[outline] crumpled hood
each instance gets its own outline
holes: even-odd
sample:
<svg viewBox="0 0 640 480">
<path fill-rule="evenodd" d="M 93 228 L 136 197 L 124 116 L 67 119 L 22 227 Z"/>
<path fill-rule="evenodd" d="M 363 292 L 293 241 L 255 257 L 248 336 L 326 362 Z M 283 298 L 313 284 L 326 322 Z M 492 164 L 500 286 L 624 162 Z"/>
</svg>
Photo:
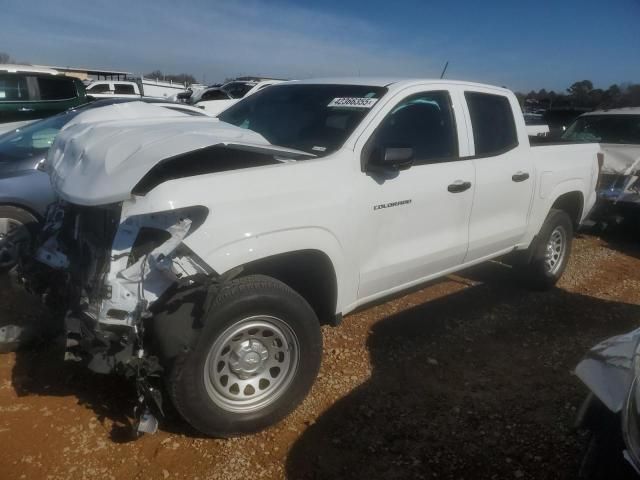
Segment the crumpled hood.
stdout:
<svg viewBox="0 0 640 480">
<path fill-rule="evenodd" d="M 180 154 L 215 145 L 222 145 L 295 158 L 311 155 L 295 150 L 274 146 L 257 133 L 221 122 L 214 118 L 196 117 L 172 117 L 166 118 L 120 120 L 97 123 L 82 123 L 71 126 L 60 133 L 49 151 L 46 163 L 53 187 L 60 197 L 72 203 L 91 206 L 119 202 L 130 198 L 132 189 L 152 167 L 163 160 Z"/>
<path fill-rule="evenodd" d="M 605 143 L 600 145 L 604 155 L 604 164 L 602 170 L 603 173 L 611 174 L 630 175 L 640 168 L 640 145 L 631 145 L 607 144 Z"/>
</svg>

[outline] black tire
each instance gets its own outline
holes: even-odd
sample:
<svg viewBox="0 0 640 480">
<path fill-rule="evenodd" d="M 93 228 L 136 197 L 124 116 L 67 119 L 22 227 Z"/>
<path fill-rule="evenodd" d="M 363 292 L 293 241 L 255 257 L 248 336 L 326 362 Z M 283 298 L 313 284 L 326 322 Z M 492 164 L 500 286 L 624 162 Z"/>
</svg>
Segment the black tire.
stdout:
<svg viewBox="0 0 640 480">
<path fill-rule="evenodd" d="M 554 286 L 561 277 L 565 270 L 570 256 L 573 236 L 573 224 L 568 214 L 564 210 L 551 209 L 538 234 L 527 251 L 522 254 L 515 265 L 519 277 L 526 286 L 536 290 L 545 290 Z M 551 237 L 558 232 L 564 237 L 564 252 L 552 269 L 547 262 L 547 250 Z"/>
<path fill-rule="evenodd" d="M 300 295 L 283 283 L 270 277 L 259 275 L 253 275 L 231 281 L 216 296 L 204 321 L 204 325 L 193 349 L 182 353 L 175 359 L 167 379 L 167 388 L 171 399 L 180 415 L 195 428 L 206 435 L 218 437 L 228 437 L 256 432 L 276 423 L 290 413 L 307 395 L 318 373 L 322 355 L 322 338 L 319 321 L 311 307 Z M 295 335 L 299 350 L 296 367 L 289 368 L 290 376 L 286 387 L 267 404 L 251 411 L 234 411 L 219 404 L 220 400 L 215 400 L 216 393 L 210 394 L 212 388 L 209 358 L 231 329 L 256 316 L 273 317 L 281 320 Z M 229 369 L 229 383 L 236 380 Z"/>
<path fill-rule="evenodd" d="M 38 219 L 26 210 L 17 207 L 0 205 L 0 219 L 7 219 L 14 223 L 19 224 L 25 230 L 20 234 L 18 243 L 10 242 L 4 243 L 2 237 L 11 232 L 6 232 L 0 231 L 0 272 L 11 269 L 17 262 L 18 256 L 27 249 L 31 247 L 31 243 L 37 233 L 39 226 Z"/>
</svg>

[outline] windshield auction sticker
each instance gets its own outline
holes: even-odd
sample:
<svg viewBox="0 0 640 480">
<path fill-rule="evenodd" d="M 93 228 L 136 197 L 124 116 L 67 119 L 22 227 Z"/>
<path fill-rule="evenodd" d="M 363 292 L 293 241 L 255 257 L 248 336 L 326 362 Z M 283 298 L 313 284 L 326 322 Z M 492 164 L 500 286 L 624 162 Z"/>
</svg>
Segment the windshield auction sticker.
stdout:
<svg viewBox="0 0 640 480">
<path fill-rule="evenodd" d="M 334 98 L 328 105 L 328 107 L 349 108 L 359 108 L 370 109 L 376 103 L 378 99 L 374 98 L 348 97 L 343 97 L 341 98 Z"/>
</svg>

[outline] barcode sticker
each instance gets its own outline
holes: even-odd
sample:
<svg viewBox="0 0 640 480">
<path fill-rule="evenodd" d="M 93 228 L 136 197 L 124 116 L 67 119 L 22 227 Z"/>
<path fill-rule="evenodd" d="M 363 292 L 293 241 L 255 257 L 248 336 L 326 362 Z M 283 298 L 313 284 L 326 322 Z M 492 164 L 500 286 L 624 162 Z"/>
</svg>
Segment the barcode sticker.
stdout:
<svg viewBox="0 0 640 480">
<path fill-rule="evenodd" d="M 328 107 L 351 108 L 363 108 L 367 109 L 371 108 L 376 103 L 378 99 L 374 98 L 350 97 L 344 97 L 340 98 L 334 98 L 328 105 Z"/>
</svg>

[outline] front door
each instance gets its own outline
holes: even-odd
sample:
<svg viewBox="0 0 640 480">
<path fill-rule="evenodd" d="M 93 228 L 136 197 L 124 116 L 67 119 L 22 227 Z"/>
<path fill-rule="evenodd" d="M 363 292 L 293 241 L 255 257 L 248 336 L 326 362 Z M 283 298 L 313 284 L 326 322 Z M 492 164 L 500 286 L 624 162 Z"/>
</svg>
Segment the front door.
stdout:
<svg viewBox="0 0 640 480">
<path fill-rule="evenodd" d="M 468 230 L 475 180 L 473 160 L 460 160 L 459 145 L 467 139 L 458 137 L 454 101 L 446 89 L 412 93 L 395 102 L 371 137 L 363 151 L 380 156 L 388 148 L 412 148 L 414 153 L 413 164 L 407 169 L 388 174 L 371 172 L 367 167 L 359 179 L 358 200 L 363 223 L 358 233 L 362 247 L 359 251 L 360 275 L 359 300 L 370 299 L 396 290 L 461 264 L 466 254 L 468 243 Z"/>
</svg>

